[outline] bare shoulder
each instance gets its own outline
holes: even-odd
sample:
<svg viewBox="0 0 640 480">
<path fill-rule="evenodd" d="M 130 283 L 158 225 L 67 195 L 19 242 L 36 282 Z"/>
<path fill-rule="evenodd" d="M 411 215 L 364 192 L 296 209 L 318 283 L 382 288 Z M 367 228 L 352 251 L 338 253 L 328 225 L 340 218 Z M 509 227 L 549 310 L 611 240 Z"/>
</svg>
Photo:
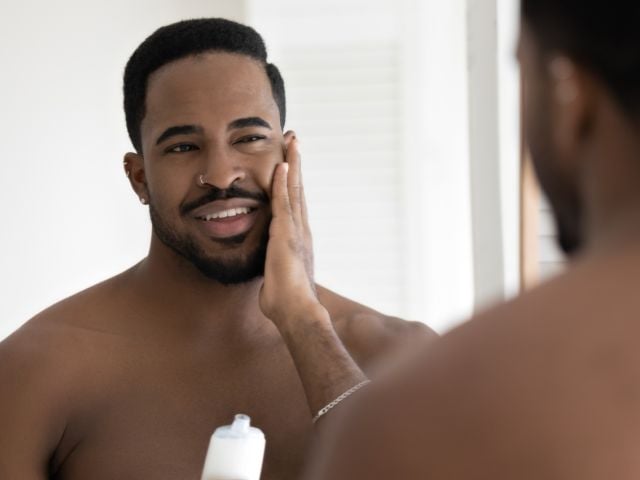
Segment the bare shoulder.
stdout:
<svg viewBox="0 0 640 480">
<path fill-rule="evenodd" d="M 74 370 L 73 366 L 78 364 L 78 357 L 82 356 L 84 347 L 89 348 L 93 334 L 100 331 L 99 325 L 108 312 L 104 312 L 111 296 L 115 281 L 111 279 L 67 298 L 49 307 L 36 315 L 0 343 L 0 373 L 5 379 L 16 376 L 22 378 L 21 385 L 27 385 L 29 381 L 63 384 L 66 374 Z M 42 395 L 47 395 L 57 389 L 43 389 Z"/>
<path fill-rule="evenodd" d="M 318 286 L 318 295 L 322 303 L 329 312 L 339 336 L 347 348 L 361 365 L 372 365 L 387 356 L 406 349 L 410 346 L 423 344 L 437 338 L 437 334 L 423 323 L 403 320 L 399 318 L 385 315 L 370 308 L 339 295 L 323 287 Z"/>
<path fill-rule="evenodd" d="M 0 478 L 46 479 L 48 473 L 44 467 L 51 451 L 59 441 L 64 431 L 63 403 L 57 399 L 55 382 L 51 378 L 50 363 L 45 359 L 48 355 L 38 348 L 44 342 L 41 335 L 22 329 L 0 343 L 0 421 L 2 432 L 0 439 Z"/>
<path fill-rule="evenodd" d="M 83 292 L 66 299 L 51 306 L 36 315 L 0 343 L 0 374 L 5 378 L 18 374 L 22 377 L 26 372 L 26 379 L 37 381 L 46 377 L 49 370 L 57 368 L 68 357 L 75 351 L 77 336 L 71 326 L 75 324 L 77 319 L 82 317 L 82 312 L 87 310 L 87 305 L 93 295 Z M 50 391 L 46 389 L 45 394 Z"/>
<path fill-rule="evenodd" d="M 459 478 L 475 479 L 488 478 L 638 478 L 640 471 L 636 447 L 640 441 L 640 347 L 640 322 L 636 321 L 640 303 L 633 284 L 620 277 L 621 269 L 601 269 L 597 266 L 582 266 L 519 298 L 484 313 L 443 337 L 389 380 L 372 385 L 352 407 L 338 441 L 330 441 L 318 478 Z M 374 459 L 357 465 L 342 453 L 348 444 L 358 446 L 348 456 Z"/>
<path fill-rule="evenodd" d="M 66 334 L 53 318 L 62 313 L 57 307 L 36 316 L 0 343 L 0 423 L 2 427 L 0 438 L 0 478 L 48 479 L 47 466 L 51 455 L 62 440 L 71 408 L 69 398 L 73 397 L 74 378 L 78 363 L 72 360 L 78 346 L 70 335 Z"/>
<path fill-rule="evenodd" d="M 101 309 L 114 285 L 108 281 L 61 301 L 41 312 L 0 343 L 0 423 L 2 427 L 0 438 L 0 478 L 48 479 L 47 469 L 51 463 L 61 459 L 56 457 L 71 449 L 73 440 L 67 429 L 70 420 L 83 404 L 86 387 L 96 383 L 87 372 L 99 357 L 97 346 L 104 334 L 98 326 L 96 311 Z"/>
</svg>

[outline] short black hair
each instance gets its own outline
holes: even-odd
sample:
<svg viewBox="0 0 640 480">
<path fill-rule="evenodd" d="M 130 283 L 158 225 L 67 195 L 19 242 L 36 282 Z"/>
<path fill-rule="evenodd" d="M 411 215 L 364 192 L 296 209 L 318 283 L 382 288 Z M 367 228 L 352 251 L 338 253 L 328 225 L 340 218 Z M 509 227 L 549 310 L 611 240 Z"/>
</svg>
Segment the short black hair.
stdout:
<svg viewBox="0 0 640 480">
<path fill-rule="evenodd" d="M 640 0 L 521 0 L 523 20 L 532 31 L 544 51 L 555 51 L 565 54 L 600 78 L 629 116 L 640 118 Z"/>
<path fill-rule="evenodd" d="M 245 55 L 262 63 L 270 83 L 274 99 L 279 109 L 281 126 L 284 128 L 286 116 L 286 104 L 284 82 L 277 67 L 267 62 L 267 51 L 262 37 L 252 28 L 220 17 L 186 20 L 162 27 L 157 30 L 142 42 L 132 55 L 126 65 L 124 75 L 124 107 L 128 132 L 132 143 L 138 153 L 142 152 L 140 127 L 146 111 L 146 98 L 148 78 L 154 72 L 166 64 L 187 57 L 209 51 L 221 51 Z"/>
</svg>

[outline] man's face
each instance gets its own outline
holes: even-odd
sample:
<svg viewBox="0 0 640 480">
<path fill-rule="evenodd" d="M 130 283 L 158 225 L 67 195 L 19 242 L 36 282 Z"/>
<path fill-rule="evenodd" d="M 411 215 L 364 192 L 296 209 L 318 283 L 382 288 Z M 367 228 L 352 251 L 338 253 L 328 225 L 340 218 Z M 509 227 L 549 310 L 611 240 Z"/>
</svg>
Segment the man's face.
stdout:
<svg viewBox="0 0 640 480">
<path fill-rule="evenodd" d="M 523 23 L 518 51 L 524 82 L 524 116 L 525 136 L 539 181 L 544 192 L 548 198 L 554 213 L 560 246 L 565 253 L 570 254 L 577 252 L 583 243 L 582 223 L 583 219 L 583 206 L 578 194 L 577 181 L 577 173 L 571 166 L 576 164 L 570 158 L 566 158 L 558 144 L 559 129 L 557 122 L 559 105 L 554 95 L 556 86 L 550 73 L 548 61 L 536 43 L 533 33 Z"/>
<path fill-rule="evenodd" d="M 146 102 L 146 114 L 141 126 L 145 175 L 154 234 L 165 245 L 192 263 L 207 277 L 225 284 L 245 282 L 263 274 L 269 224 L 271 217 L 269 198 L 271 180 L 276 164 L 282 161 L 284 144 L 279 115 L 264 68 L 257 62 L 245 56 L 214 52 L 181 59 L 162 67 L 149 78 Z"/>
</svg>

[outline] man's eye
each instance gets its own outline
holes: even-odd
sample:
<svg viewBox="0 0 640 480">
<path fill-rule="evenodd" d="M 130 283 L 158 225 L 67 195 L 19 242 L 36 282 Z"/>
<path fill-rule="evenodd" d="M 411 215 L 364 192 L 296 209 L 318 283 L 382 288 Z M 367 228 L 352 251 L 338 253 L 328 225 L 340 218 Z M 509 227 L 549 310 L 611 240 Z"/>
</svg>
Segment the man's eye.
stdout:
<svg viewBox="0 0 640 480">
<path fill-rule="evenodd" d="M 167 148 L 167 153 L 184 153 L 193 151 L 197 150 L 197 146 L 190 144 L 181 144 L 170 147 L 168 150 Z"/>
<path fill-rule="evenodd" d="M 260 135 L 250 135 L 241 138 L 235 142 L 236 144 L 243 143 L 250 143 L 265 139 L 267 137 Z"/>
</svg>

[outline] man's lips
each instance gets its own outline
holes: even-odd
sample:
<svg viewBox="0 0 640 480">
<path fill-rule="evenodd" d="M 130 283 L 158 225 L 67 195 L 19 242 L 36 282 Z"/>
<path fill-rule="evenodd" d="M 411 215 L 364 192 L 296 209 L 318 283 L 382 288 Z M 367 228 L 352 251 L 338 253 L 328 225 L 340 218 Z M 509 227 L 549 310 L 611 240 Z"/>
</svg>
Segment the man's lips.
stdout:
<svg viewBox="0 0 640 480">
<path fill-rule="evenodd" d="M 263 204 L 256 200 L 247 198 L 231 198 L 233 199 L 217 200 L 213 201 L 193 210 L 190 214 L 193 217 L 200 219 L 205 219 L 208 217 L 233 217 L 233 210 L 240 210 L 245 209 L 256 210 Z"/>
<path fill-rule="evenodd" d="M 258 208 L 262 205 L 255 200 L 239 198 L 224 200 L 218 200 L 205 205 L 193 211 L 191 215 L 197 222 L 199 227 L 207 237 L 218 238 L 227 238 L 243 234 L 250 230 L 254 225 L 258 215 Z"/>
</svg>

